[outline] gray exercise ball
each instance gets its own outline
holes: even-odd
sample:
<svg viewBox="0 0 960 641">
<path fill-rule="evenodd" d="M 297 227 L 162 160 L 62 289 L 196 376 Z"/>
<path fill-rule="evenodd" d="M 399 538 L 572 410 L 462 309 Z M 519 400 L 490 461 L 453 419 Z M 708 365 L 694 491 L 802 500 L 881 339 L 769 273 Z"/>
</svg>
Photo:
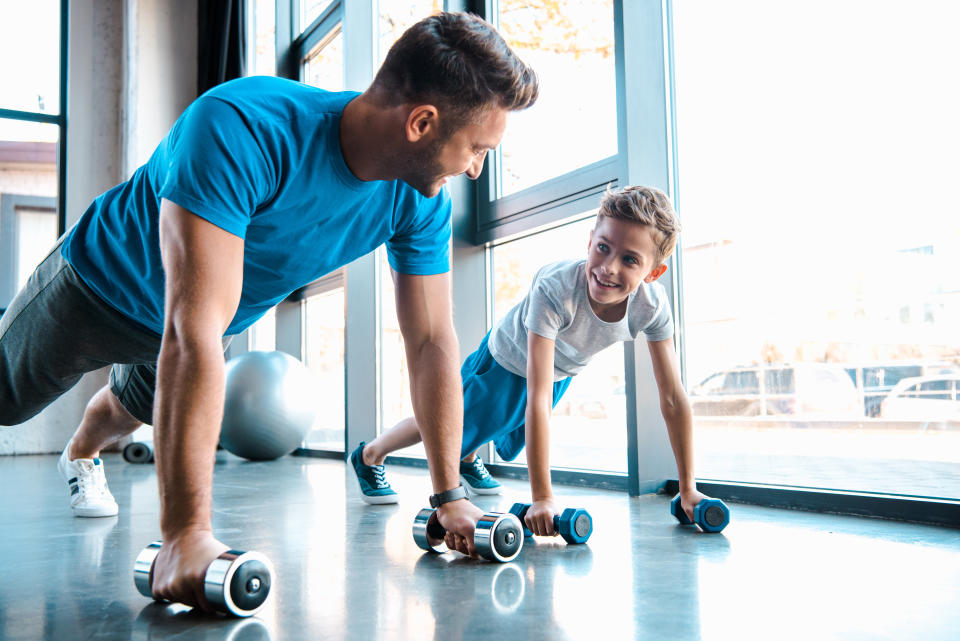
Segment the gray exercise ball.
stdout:
<svg viewBox="0 0 960 641">
<path fill-rule="evenodd" d="M 225 405 L 220 438 L 221 446 L 235 455 L 252 460 L 272 460 L 290 453 L 300 445 L 313 425 L 317 409 L 316 398 L 318 390 L 310 373 L 299 360 L 283 352 L 252 351 L 232 359 L 226 365 Z"/>
</svg>

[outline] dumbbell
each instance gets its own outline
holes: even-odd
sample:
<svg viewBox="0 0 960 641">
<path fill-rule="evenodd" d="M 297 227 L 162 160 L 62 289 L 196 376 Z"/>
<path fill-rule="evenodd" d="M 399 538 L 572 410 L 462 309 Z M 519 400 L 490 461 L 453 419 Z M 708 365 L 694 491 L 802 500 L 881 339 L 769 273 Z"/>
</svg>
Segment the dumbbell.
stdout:
<svg viewBox="0 0 960 641">
<path fill-rule="evenodd" d="M 151 463 L 154 461 L 153 446 L 152 442 L 145 441 L 131 442 L 123 448 L 122 455 L 124 460 L 130 463 Z"/>
<path fill-rule="evenodd" d="M 559 515 L 553 517 L 554 529 L 568 544 L 581 544 L 586 542 L 592 534 L 592 518 L 586 510 L 581 508 L 567 508 Z M 525 516 L 531 504 L 517 502 L 510 509 L 510 513 L 515 515 L 521 523 L 525 523 Z M 533 536 L 532 532 L 524 524 L 524 536 Z"/>
<path fill-rule="evenodd" d="M 238 617 L 248 617 L 254 615 L 264 604 L 270 592 L 273 570 L 271 562 L 263 554 L 228 549 L 210 563 L 204 577 L 204 595 L 213 608 L 220 612 Z M 152 591 L 152 573 L 155 560 L 161 549 L 161 541 L 154 541 L 139 554 L 134 564 L 134 582 L 137 589 L 142 595 L 157 600 Z"/>
<path fill-rule="evenodd" d="M 513 514 L 489 512 L 483 515 L 477 524 L 474 533 L 474 545 L 481 556 L 491 561 L 502 562 L 512 561 L 520 552 L 523 544 L 522 525 Z M 434 508 L 423 508 L 415 517 L 413 525 L 413 536 L 416 543 L 421 549 L 437 553 L 444 553 L 449 550 L 444 541 L 446 531 L 440 523 Z"/>
<path fill-rule="evenodd" d="M 693 508 L 694 518 L 692 523 L 682 508 L 680 494 L 677 494 L 671 502 L 670 510 L 672 515 L 683 525 L 697 524 L 704 532 L 718 533 L 727 526 L 730 520 L 729 509 L 721 500 L 709 498 L 703 499 Z"/>
</svg>

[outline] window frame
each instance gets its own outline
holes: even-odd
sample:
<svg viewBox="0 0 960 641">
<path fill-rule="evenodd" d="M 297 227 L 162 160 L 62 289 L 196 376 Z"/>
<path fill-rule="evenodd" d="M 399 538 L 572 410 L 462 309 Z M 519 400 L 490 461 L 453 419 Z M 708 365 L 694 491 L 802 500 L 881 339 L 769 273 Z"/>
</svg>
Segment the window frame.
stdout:
<svg viewBox="0 0 960 641">
<path fill-rule="evenodd" d="M 58 193 L 56 197 L 56 205 L 58 220 L 58 237 L 63 235 L 66 230 L 67 152 L 68 136 L 68 74 L 69 52 L 69 0 L 60 0 L 59 50 L 59 106 L 57 114 L 38 113 L 4 108 L 0 105 L 0 119 L 6 119 L 57 125 L 59 132 L 57 150 L 57 173 Z"/>
</svg>

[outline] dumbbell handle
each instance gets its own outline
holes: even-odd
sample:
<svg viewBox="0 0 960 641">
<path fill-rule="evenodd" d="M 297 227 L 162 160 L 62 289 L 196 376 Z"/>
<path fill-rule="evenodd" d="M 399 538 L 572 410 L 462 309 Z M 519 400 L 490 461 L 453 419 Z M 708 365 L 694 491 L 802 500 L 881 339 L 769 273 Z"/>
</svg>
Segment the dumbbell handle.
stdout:
<svg viewBox="0 0 960 641">
<path fill-rule="evenodd" d="M 525 529 L 525 533 L 530 531 L 529 530 L 526 525 L 525 520 L 526 515 L 531 506 L 530 504 L 527 504 L 520 512 L 517 516 L 523 525 Z M 554 532 L 559 534 L 560 528 L 560 515 L 554 515 L 553 520 Z"/>
</svg>

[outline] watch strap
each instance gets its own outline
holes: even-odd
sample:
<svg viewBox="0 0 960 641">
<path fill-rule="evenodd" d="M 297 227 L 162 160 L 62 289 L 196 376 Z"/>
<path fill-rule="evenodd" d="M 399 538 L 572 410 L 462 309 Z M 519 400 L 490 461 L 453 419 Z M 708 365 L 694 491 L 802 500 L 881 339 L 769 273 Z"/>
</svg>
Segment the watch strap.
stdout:
<svg viewBox="0 0 960 641">
<path fill-rule="evenodd" d="M 430 496 L 429 501 L 431 508 L 437 508 L 446 503 L 465 498 L 467 497 L 466 489 L 461 485 L 456 487 Z"/>
</svg>

